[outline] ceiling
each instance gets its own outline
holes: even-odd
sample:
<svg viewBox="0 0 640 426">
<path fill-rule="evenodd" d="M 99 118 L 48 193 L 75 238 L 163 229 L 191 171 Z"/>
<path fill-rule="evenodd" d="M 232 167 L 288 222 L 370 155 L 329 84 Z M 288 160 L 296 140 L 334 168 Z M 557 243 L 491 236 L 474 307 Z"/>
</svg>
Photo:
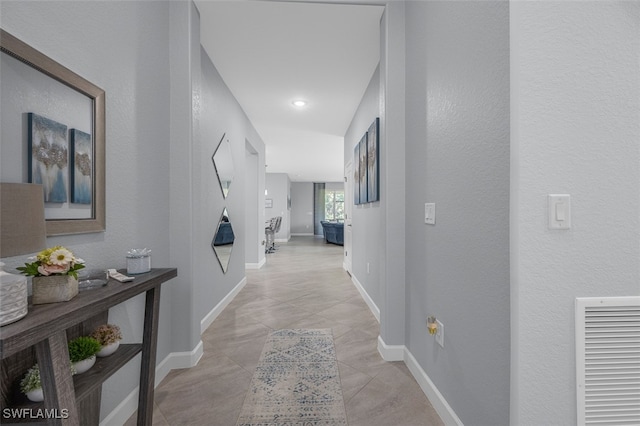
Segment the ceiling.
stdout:
<svg viewBox="0 0 640 426">
<path fill-rule="evenodd" d="M 292 181 L 305 182 L 334 182 L 343 180 L 343 138 L 379 60 L 380 44 L 379 26 L 384 7 L 378 6 L 260 1 L 202 1 L 195 1 L 200 12 L 201 43 L 225 82 L 242 107 L 266 145 L 267 173 L 287 173 Z M 291 103 L 299 98 L 309 103 L 303 108 L 295 108 Z"/>
</svg>

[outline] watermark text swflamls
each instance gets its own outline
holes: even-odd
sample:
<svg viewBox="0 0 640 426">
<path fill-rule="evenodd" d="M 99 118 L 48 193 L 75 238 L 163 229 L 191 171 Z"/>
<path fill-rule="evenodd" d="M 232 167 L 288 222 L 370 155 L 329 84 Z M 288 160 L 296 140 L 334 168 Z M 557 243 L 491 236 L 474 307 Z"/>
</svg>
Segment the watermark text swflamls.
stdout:
<svg viewBox="0 0 640 426">
<path fill-rule="evenodd" d="M 4 408 L 2 411 L 2 418 L 7 419 L 67 419 L 69 416 L 69 409 L 43 409 L 21 408 Z"/>
</svg>

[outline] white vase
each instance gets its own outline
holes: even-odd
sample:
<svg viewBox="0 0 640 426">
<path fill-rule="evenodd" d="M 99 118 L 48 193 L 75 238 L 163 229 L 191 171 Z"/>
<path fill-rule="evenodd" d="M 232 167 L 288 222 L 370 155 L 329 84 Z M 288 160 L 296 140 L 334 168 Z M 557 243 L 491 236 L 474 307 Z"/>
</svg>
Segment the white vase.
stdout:
<svg viewBox="0 0 640 426">
<path fill-rule="evenodd" d="M 27 288 L 27 277 L 9 273 L 2 270 L 4 263 L 0 262 L 0 326 L 14 322 L 26 316 L 28 311 Z"/>
<path fill-rule="evenodd" d="M 87 371 L 95 364 L 96 360 L 96 356 L 95 355 L 91 357 L 74 363 L 75 371 L 76 369 L 76 374 L 81 374 Z"/>
<path fill-rule="evenodd" d="M 120 341 L 116 341 L 116 342 L 110 344 L 102 347 L 102 349 L 97 353 L 97 357 L 106 357 L 113 354 L 118 348 L 120 343 Z"/>
<path fill-rule="evenodd" d="M 30 401 L 36 402 L 40 402 L 44 400 L 44 397 L 42 388 L 37 388 L 25 393 L 27 397 Z"/>
</svg>

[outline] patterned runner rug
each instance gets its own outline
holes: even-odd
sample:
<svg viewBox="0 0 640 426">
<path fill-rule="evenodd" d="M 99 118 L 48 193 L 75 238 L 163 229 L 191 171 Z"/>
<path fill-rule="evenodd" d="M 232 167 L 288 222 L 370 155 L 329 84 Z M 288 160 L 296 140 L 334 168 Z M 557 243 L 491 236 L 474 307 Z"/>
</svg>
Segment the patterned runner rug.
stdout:
<svg viewBox="0 0 640 426">
<path fill-rule="evenodd" d="M 272 332 L 266 342 L 239 417 L 237 426 L 346 426 L 347 422 L 337 362 L 331 329 L 286 329 Z"/>
</svg>

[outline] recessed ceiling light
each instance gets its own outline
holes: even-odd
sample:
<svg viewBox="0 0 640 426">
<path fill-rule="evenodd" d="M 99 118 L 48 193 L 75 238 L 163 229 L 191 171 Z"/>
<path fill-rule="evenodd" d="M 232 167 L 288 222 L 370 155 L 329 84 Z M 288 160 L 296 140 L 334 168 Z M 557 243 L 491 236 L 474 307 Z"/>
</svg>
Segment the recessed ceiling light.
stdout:
<svg viewBox="0 0 640 426">
<path fill-rule="evenodd" d="M 292 102 L 293 105 L 299 108 L 301 108 L 307 105 L 307 102 L 303 100 L 296 100 Z"/>
</svg>

